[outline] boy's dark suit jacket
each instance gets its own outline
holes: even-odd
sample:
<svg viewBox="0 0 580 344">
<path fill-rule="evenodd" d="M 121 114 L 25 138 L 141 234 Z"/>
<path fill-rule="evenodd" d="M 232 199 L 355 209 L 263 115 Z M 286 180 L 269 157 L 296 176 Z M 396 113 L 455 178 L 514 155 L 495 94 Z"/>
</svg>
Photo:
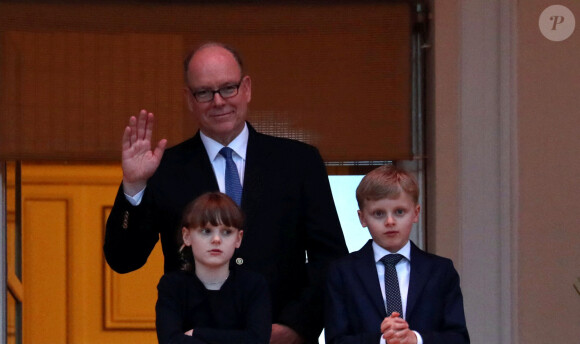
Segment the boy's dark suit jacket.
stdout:
<svg viewBox="0 0 580 344">
<path fill-rule="evenodd" d="M 381 336 L 380 327 L 383 319 L 387 316 L 376 270 L 371 239 L 361 249 L 331 265 L 327 281 L 325 335 L 327 344 L 348 343 L 367 343 L 378 344 Z M 469 338 L 466 326 L 459 277 L 450 260 L 422 251 L 411 242 L 411 266 L 406 313 L 406 319 L 410 329 L 420 333 L 425 344 L 438 343 L 444 344 L 469 343 Z"/>
<path fill-rule="evenodd" d="M 332 197 L 324 164 L 316 148 L 297 141 L 273 137 L 258 133 L 248 123 L 249 131 L 242 203 L 242 209 L 246 217 L 241 247 L 235 254 L 232 260 L 244 262 L 241 266 L 262 273 L 268 281 L 272 297 L 273 321 L 287 325 L 312 342 L 316 341 L 323 324 L 323 279 L 329 262 L 348 253 Z M 181 232 L 179 226 L 182 211 L 186 204 L 205 192 L 219 190 L 212 166 L 198 132 L 193 138 L 167 150 L 154 176 L 150 178 L 141 203 L 137 208 L 129 204 L 120 188 L 107 222 L 104 249 L 106 260 L 113 270 L 123 273 L 135 270 L 143 266 L 160 236 L 164 255 L 166 272 L 178 269 L 179 262 L 176 238 Z M 308 253 L 308 269 L 305 263 L 305 249 Z"/>
</svg>

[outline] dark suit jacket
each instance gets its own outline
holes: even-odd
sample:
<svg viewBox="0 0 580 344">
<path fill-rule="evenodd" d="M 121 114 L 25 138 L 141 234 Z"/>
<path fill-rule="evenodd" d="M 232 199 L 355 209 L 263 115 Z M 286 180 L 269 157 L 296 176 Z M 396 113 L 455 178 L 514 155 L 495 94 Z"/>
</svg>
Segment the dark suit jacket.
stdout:
<svg viewBox="0 0 580 344">
<path fill-rule="evenodd" d="M 381 336 L 380 325 L 386 316 L 386 312 L 377 274 L 371 239 L 361 249 L 336 262 L 330 267 L 327 280 L 325 335 L 327 344 L 348 343 L 367 343 L 378 344 Z M 458 275 L 451 260 L 424 252 L 411 242 L 411 265 L 406 313 L 406 319 L 410 329 L 420 333 L 425 344 L 438 343 L 445 344 L 470 343 L 465 321 L 462 296 Z"/>
<path fill-rule="evenodd" d="M 207 290 L 203 284 L 197 277 L 194 272 L 178 271 L 169 272 L 162 277 L 158 285 L 158 299 L 156 305 L 156 326 L 159 343 L 190 344 L 217 343 L 226 344 L 266 344 L 270 342 L 271 327 L 270 298 L 267 285 L 264 277 L 254 272 L 234 268 L 230 270 L 230 275 L 220 290 Z M 183 333 L 194 328 L 193 336 L 188 336 Z"/>
<path fill-rule="evenodd" d="M 245 212 L 244 238 L 234 257 L 243 259 L 243 267 L 262 273 L 269 283 L 272 296 L 273 322 L 288 325 L 309 340 L 316 341 L 323 324 L 323 281 L 329 262 L 348 253 L 332 197 L 324 164 L 316 148 L 301 142 L 264 135 L 257 132 L 249 125 L 249 137 L 241 208 Z M 176 237 L 180 232 L 179 225 L 182 211 L 186 204 L 203 193 L 218 190 L 218 185 L 203 143 L 198 132 L 193 138 L 167 150 L 157 171 L 149 180 L 141 204 L 135 208 L 126 200 L 121 186 L 107 222 L 104 249 L 106 260 L 112 269 L 122 274 L 142 267 L 160 236 L 164 255 L 166 272 L 178 269 L 179 263 Z M 307 251 L 309 263 L 305 265 L 305 251 Z"/>
</svg>

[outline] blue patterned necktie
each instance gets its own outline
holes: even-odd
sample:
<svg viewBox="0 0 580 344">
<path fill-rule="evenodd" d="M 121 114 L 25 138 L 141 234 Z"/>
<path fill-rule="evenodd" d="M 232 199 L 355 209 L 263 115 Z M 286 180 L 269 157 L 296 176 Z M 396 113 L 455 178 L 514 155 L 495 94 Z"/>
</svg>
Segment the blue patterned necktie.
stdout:
<svg viewBox="0 0 580 344">
<path fill-rule="evenodd" d="M 392 312 L 398 312 L 402 318 L 403 317 L 402 304 L 400 291 L 397 273 L 395 266 L 403 257 L 402 255 L 398 254 L 388 254 L 379 260 L 385 265 L 385 293 L 387 304 L 387 316 L 390 316 Z"/>
<path fill-rule="evenodd" d="M 241 204 L 242 191 L 242 187 L 239 176 L 237 168 L 232 158 L 233 150 L 228 147 L 224 147 L 220 150 L 219 154 L 223 156 L 226 160 L 225 177 L 225 193 L 231 198 L 240 206 Z"/>
</svg>

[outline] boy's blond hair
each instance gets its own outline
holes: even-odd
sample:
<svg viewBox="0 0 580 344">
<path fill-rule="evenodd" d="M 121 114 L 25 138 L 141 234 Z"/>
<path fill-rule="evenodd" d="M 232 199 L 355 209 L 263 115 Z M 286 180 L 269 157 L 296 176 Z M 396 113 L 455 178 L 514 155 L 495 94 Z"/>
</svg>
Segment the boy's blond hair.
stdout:
<svg viewBox="0 0 580 344">
<path fill-rule="evenodd" d="M 378 167 L 367 174 L 362 180 L 356 190 L 356 196 L 360 211 L 362 210 L 366 201 L 370 200 L 374 201 L 385 198 L 392 199 L 398 198 L 402 192 L 407 193 L 412 199 L 415 204 L 418 204 L 419 188 L 416 180 L 413 175 L 405 170 L 389 164 Z"/>
</svg>

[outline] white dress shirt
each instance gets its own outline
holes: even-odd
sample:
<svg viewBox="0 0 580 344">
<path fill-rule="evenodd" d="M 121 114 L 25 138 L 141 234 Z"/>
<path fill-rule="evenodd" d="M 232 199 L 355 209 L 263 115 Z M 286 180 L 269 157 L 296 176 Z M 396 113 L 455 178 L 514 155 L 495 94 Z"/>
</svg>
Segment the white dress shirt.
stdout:
<svg viewBox="0 0 580 344">
<path fill-rule="evenodd" d="M 372 244 L 378 277 L 379 282 L 385 307 L 385 311 L 387 309 L 385 293 L 385 279 L 384 281 L 385 269 L 384 264 L 379 260 L 387 254 L 397 253 L 403 255 L 405 259 L 401 259 L 395 266 L 399 283 L 403 314 L 403 319 L 406 319 L 406 309 L 411 265 L 410 264 L 410 248 L 411 250 L 410 241 L 397 252 L 390 252 L 377 244 L 373 240 Z M 418 332 L 412 331 L 417 335 L 417 344 L 423 344 L 422 338 Z M 381 334 L 380 340 L 380 344 L 385 344 L 386 342 Z"/>
<path fill-rule="evenodd" d="M 225 168 L 226 160 L 219 152 L 224 146 L 220 143 L 207 136 L 200 131 L 200 136 L 206 150 L 218 183 L 218 185 L 220 192 L 225 193 Z M 238 173 L 242 187 L 243 187 L 247 147 L 249 135 L 249 131 L 246 123 L 241 133 L 233 140 L 227 146 L 233 150 L 232 158 L 237 167 Z"/>
<path fill-rule="evenodd" d="M 207 136 L 200 131 L 200 136 L 209 158 L 217 181 L 220 192 L 225 193 L 225 159 L 219 152 L 224 146 L 220 143 Z M 249 136 L 249 131 L 246 123 L 241 133 L 227 145 L 233 150 L 232 158 L 236 165 L 241 183 L 243 188 L 244 180 L 247 147 Z M 134 206 L 139 205 L 142 199 L 145 189 L 145 188 L 133 196 L 131 196 L 125 193 L 126 199 Z"/>
</svg>

